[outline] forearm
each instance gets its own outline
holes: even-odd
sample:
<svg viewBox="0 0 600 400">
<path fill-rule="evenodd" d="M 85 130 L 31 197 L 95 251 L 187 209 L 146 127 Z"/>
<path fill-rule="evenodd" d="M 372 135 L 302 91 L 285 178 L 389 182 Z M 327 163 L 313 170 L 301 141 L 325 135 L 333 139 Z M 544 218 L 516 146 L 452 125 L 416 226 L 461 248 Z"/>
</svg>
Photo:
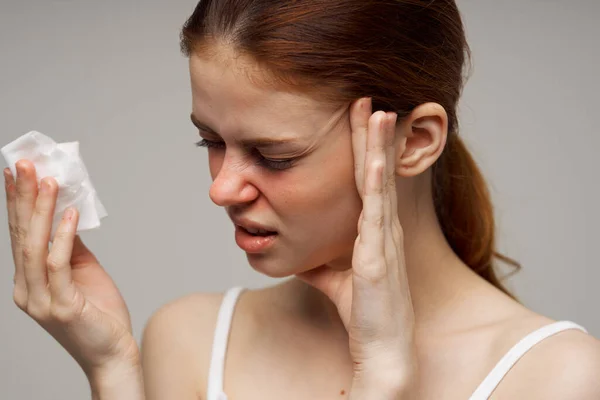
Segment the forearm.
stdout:
<svg viewBox="0 0 600 400">
<path fill-rule="evenodd" d="M 141 363 L 131 363 L 129 364 L 116 366 L 108 371 L 94 374 L 94 376 L 88 377 L 92 396 L 92 400 L 145 400 L 143 377 Z"/>
</svg>

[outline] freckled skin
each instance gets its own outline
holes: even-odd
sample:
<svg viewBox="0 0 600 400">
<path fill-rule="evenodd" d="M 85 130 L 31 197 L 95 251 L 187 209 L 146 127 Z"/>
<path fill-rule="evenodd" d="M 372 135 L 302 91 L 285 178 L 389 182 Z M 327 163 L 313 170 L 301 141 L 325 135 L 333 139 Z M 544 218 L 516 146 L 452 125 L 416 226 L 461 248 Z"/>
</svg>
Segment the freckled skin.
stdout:
<svg viewBox="0 0 600 400">
<path fill-rule="evenodd" d="M 248 255 L 249 264 L 259 272 L 272 277 L 292 276 L 325 264 L 337 269 L 350 269 L 362 203 L 356 188 L 352 139 L 347 103 L 334 107 L 302 94 L 255 85 L 248 77 L 256 64 L 224 47 L 203 57 L 196 55 L 189 57 L 194 118 L 218 134 L 204 139 L 224 142 L 226 149 L 209 148 L 209 169 L 213 181 L 209 194 L 212 200 L 231 214 L 252 220 L 279 232 L 276 245 L 263 254 Z M 430 168 L 440 155 L 446 141 L 447 115 L 438 104 L 422 104 L 396 127 L 396 189 L 399 220 L 403 231 L 403 246 L 412 304 L 415 311 L 415 342 L 419 343 L 419 378 L 424 398 L 442 398 L 451 386 L 459 398 L 466 398 L 480 382 L 482 371 L 488 371 L 524 335 L 552 321 L 527 309 L 502 293 L 468 267 L 453 251 L 440 227 L 433 201 Z M 297 398 L 322 398 L 346 396 L 352 382 L 353 360 L 349 357 L 347 332 L 330 300 L 295 278 L 272 287 L 248 292 L 237 307 L 238 328 L 232 330 L 228 360 L 231 397 L 263 387 L 274 391 L 274 398 L 280 398 L 290 391 L 289 382 L 320 382 L 312 386 L 290 386 Z M 274 160 L 300 157 L 289 170 L 274 171 L 257 164 L 258 158 L 238 145 L 237 140 L 291 138 L 299 140 L 293 145 L 259 150 L 263 157 Z M 526 397 L 540 388 L 528 386 L 529 379 L 523 378 L 504 385 L 504 398 Z M 200 323 L 198 330 L 207 329 L 204 347 L 209 355 L 212 331 Z M 463 365 L 461 385 L 456 385 L 456 365 Z M 203 302 L 199 301 L 189 309 L 194 318 Z M 523 371 L 539 371 L 537 360 Z M 324 370 L 335 371 L 321 381 Z M 311 359 L 310 368 L 304 368 L 307 359 Z M 274 382 L 279 382 L 283 385 L 274 389 Z"/>
<path fill-rule="evenodd" d="M 272 277 L 290 276 L 326 264 L 342 269 L 349 268 L 362 205 L 355 183 L 350 125 L 347 104 L 342 105 L 337 109 L 327 109 L 319 102 L 304 95 L 266 89 L 254 85 L 239 68 L 224 68 L 221 60 L 193 55 L 190 62 L 194 116 L 219 134 L 227 149 L 209 149 L 209 168 L 213 182 L 209 194 L 214 203 L 226 208 L 233 213 L 275 228 L 280 233 L 275 247 L 264 254 L 248 254 L 249 263 L 258 271 Z M 279 132 L 281 136 L 298 138 L 298 143 L 277 148 L 260 150 L 263 156 L 272 159 L 300 157 L 289 170 L 271 171 L 255 162 L 256 158 L 235 143 L 233 139 L 276 138 Z"/>
</svg>

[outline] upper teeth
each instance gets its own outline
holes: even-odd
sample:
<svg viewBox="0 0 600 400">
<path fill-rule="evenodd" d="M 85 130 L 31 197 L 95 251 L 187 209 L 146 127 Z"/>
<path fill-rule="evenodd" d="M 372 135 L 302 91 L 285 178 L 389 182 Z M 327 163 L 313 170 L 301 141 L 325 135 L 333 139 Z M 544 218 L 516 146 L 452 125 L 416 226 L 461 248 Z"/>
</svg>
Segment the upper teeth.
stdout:
<svg viewBox="0 0 600 400">
<path fill-rule="evenodd" d="M 266 234 L 270 232 L 262 229 L 246 228 L 245 228 L 247 231 L 253 234 Z"/>
</svg>

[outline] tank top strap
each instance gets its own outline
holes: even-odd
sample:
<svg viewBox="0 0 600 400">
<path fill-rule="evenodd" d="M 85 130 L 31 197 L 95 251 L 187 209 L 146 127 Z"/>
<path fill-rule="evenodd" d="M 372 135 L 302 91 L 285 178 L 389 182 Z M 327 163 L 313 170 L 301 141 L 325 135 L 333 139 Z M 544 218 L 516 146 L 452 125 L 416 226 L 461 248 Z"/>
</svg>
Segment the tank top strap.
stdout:
<svg viewBox="0 0 600 400">
<path fill-rule="evenodd" d="M 207 391 L 207 400 L 227 400 L 227 396 L 224 392 L 224 376 L 225 360 L 233 316 L 236 305 L 240 295 L 244 289 L 243 287 L 232 287 L 226 291 L 219 310 L 213 338 L 211 358 L 209 368 Z"/>
<path fill-rule="evenodd" d="M 588 333 L 586 329 L 576 323 L 569 321 L 558 321 L 542 327 L 534 331 L 523 338 L 507 352 L 501 360 L 496 365 L 471 396 L 469 400 L 487 400 L 505 376 L 521 357 L 538 343 L 543 340 L 557 333 L 571 329 L 576 329 Z"/>
</svg>

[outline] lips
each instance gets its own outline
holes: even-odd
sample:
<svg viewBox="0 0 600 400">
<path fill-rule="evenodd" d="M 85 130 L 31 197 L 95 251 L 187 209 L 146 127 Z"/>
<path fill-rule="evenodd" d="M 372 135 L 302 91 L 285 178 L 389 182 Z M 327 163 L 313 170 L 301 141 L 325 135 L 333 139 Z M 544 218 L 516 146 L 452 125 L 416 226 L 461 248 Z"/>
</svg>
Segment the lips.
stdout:
<svg viewBox="0 0 600 400">
<path fill-rule="evenodd" d="M 237 225 L 236 224 L 235 235 L 236 244 L 242 249 L 249 254 L 264 254 L 274 247 L 278 241 L 279 235 L 277 234 L 273 234 L 265 236 L 254 235 L 249 233 L 243 228 Z"/>
<path fill-rule="evenodd" d="M 242 218 L 236 217 L 231 216 L 233 223 L 243 229 L 249 233 L 254 235 L 265 236 L 270 235 L 277 234 L 277 232 L 274 228 L 264 224 L 256 222 L 246 218 Z"/>
<path fill-rule="evenodd" d="M 255 221 L 249 218 L 240 217 L 228 211 L 227 213 L 235 226 L 235 236 L 236 244 L 248 254 L 253 254 L 264 253 L 276 245 L 279 239 L 279 235 L 276 229 L 272 226 Z"/>
<path fill-rule="evenodd" d="M 241 228 L 245 230 L 249 233 L 255 235 L 262 236 L 266 236 L 277 233 L 275 232 L 269 231 L 262 229 L 246 228 L 242 226 L 240 226 Z"/>
</svg>

